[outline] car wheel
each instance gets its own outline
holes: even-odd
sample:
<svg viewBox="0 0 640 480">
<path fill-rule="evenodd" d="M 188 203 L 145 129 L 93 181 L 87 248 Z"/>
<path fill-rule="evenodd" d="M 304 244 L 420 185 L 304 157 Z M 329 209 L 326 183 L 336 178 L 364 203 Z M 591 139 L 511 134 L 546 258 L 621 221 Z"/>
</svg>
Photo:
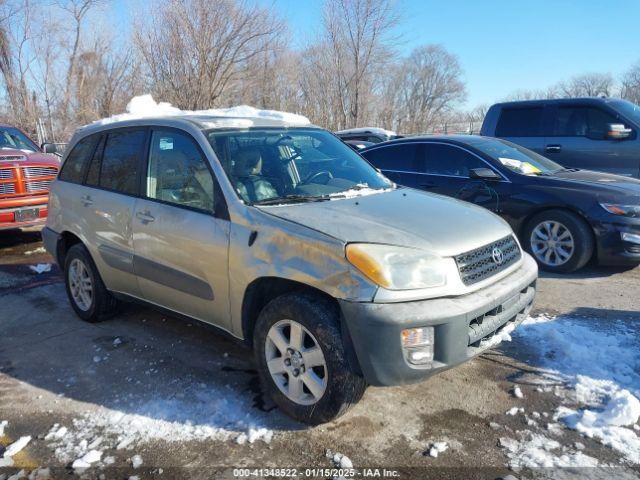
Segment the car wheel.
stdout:
<svg viewBox="0 0 640 480">
<path fill-rule="evenodd" d="M 333 302 L 318 295 L 306 293 L 289 293 L 281 296 L 271 301 L 260 314 L 254 332 L 254 347 L 258 369 L 263 387 L 279 408 L 294 419 L 314 425 L 330 421 L 342 415 L 361 398 L 366 388 L 365 380 L 353 372 L 349 366 L 341 335 L 338 307 Z"/>
<path fill-rule="evenodd" d="M 78 316 L 83 320 L 89 322 L 96 322 L 102 320 L 115 313 L 118 303 L 106 288 L 89 253 L 83 244 L 75 244 L 70 248 L 65 257 L 65 284 L 68 297 L 72 307 Z"/>
<path fill-rule="evenodd" d="M 573 213 L 561 210 L 550 210 L 539 213 L 529 221 L 525 230 L 524 244 L 528 251 L 537 261 L 542 269 L 549 271 L 566 273 L 575 271 L 581 268 L 591 259 L 594 249 L 594 240 L 592 230 L 584 220 Z"/>
</svg>

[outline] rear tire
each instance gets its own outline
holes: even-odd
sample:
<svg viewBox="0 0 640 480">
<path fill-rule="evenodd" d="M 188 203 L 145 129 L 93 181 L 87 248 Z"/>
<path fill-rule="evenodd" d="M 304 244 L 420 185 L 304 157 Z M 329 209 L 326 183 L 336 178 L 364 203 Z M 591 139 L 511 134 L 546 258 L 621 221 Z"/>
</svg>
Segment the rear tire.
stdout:
<svg viewBox="0 0 640 480">
<path fill-rule="evenodd" d="M 75 312 L 82 320 L 92 323 L 106 319 L 117 311 L 118 302 L 106 288 L 88 251 L 83 244 L 74 244 L 65 255 L 65 266 L 64 270 L 66 291 L 71 305 Z"/>
<path fill-rule="evenodd" d="M 314 293 L 287 293 L 271 301 L 260 313 L 254 332 L 254 348 L 258 370 L 264 390 L 281 410 L 294 419 L 312 425 L 328 422 L 340 416 L 361 399 L 367 385 L 364 379 L 353 372 L 348 362 L 341 334 L 339 308 L 330 300 Z M 320 348 L 321 353 L 313 348 Z"/>
<path fill-rule="evenodd" d="M 526 249 L 536 260 L 541 268 L 550 272 L 565 273 L 573 272 L 585 266 L 593 256 L 595 243 L 592 229 L 585 220 L 573 213 L 562 210 L 548 210 L 535 215 L 527 224 L 525 228 L 523 242 Z"/>
</svg>

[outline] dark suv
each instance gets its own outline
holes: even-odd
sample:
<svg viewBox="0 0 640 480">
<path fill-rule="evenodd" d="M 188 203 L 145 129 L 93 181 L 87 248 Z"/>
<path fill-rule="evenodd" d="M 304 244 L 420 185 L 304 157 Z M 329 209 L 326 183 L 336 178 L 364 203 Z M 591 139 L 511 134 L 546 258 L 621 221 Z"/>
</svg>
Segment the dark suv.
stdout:
<svg viewBox="0 0 640 480">
<path fill-rule="evenodd" d="M 546 156 L 565 167 L 603 171 L 636 178 L 640 177 L 640 107 L 624 100 L 607 98 L 575 98 L 568 99 L 521 101 L 495 104 L 489 109 L 482 126 L 481 135 L 504 138 Z"/>
</svg>

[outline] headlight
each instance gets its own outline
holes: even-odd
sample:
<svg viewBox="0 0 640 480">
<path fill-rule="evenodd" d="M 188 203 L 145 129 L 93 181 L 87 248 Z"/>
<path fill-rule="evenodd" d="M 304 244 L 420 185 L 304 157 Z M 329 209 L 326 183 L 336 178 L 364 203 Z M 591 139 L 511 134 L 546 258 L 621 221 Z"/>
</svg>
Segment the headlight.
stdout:
<svg viewBox="0 0 640 480">
<path fill-rule="evenodd" d="M 615 215 L 634 217 L 640 217 L 640 205 L 626 205 L 603 203 L 599 204 L 608 212 Z"/>
<path fill-rule="evenodd" d="M 346 250 L 346 257 L 348 261 L 368 278 L 379 286 L 392 290 L 405 290 L 427 288 L 442 286 L 446 284 L 446 266 L 445 259 L 432 255 L 420 250 L 403 247 L 375 244 L 356 243 L 347 245 Z"/>
</svg>

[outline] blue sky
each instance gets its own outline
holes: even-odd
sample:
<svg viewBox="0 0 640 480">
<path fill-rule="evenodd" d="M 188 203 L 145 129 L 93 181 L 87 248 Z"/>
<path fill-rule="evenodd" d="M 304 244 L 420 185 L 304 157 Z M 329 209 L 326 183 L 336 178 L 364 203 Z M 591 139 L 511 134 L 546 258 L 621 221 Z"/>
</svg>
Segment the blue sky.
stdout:
<svg viewBox="0 0 640 480">
<path fill-rule="evenodd" d="M 536 0 L 397 0 L 403 18 L 398 31 L 402 38 L 398 53 L 403 56 L 416 46 L 432 43 L 442 44 L 449 51 L 457 55 L 464 71 L 468 94 L 467 107 L 494 102 L 517 90 L 524 89 L 542 89 L 574 75 L 589 72 L 608 72 L 617 76 L 640 60 L 640 29 L 637 22 L 640 17 L 640 1 L 636 0 Z M 276 9 L 288 21 L 295 47 L 302 47 L 320 27 L 322 0 L 251 0 Z M 126 23 L 128 16 L 122 9 L 130 0 L 116 0 L 117 15 Z M 146 0 L 133 0 L 143 6 Z"/>
</svg>

